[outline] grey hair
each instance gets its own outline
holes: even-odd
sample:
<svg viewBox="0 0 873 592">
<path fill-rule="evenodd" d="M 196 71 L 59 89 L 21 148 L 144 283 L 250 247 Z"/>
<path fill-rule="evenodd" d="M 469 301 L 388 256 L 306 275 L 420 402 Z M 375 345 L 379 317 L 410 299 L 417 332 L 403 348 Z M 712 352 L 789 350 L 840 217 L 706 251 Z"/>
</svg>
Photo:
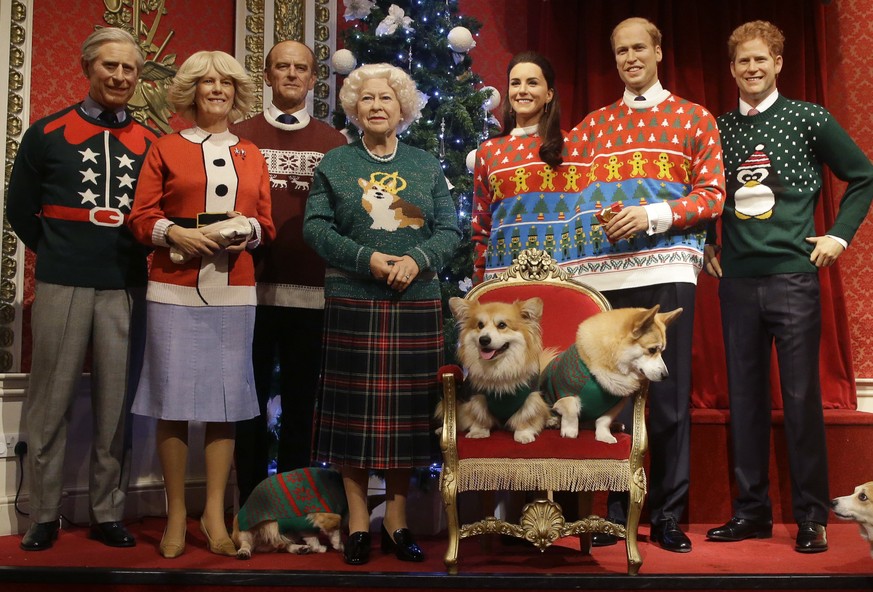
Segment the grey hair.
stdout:
<svg viewBox="0 0 873 592">
<path fill-rule="evenodd" d="M 135 38 L 126 30 L 114 27 L 104 27 L 96 30 L 89 35 L 82 44 L 81 51 L 81 59 L 90 66 L 96 58 L 101 46 L 109 42 L 126 43 L 132 45 L 136 50 L 136 64 L 138 73 L 142 71 L 145 59 L 144 53 Z"/>
<path fill-rule="evenodd" d="M 360 130 L 361 126 L 357 116 L 357 105 L 363 85 L 367 80 L 379 78 L 385 79 L 396 95 L 401 108 L 401 120 L 398 125 L 397 133 L 401 132 L 408 128 L 420 115 L 422 106 L 416 84 L 412 78 L 401 68 L 385 63 L 367 64 L 352 71 L 345 80 L 341 89 L 339 99 L 346 115 Z"/>
<path fill-rule="evenodd" d="M 195 121 L 196 111 L 194 100 L 197 82 L 213 67 L 219 75 L 233 80 L 235 89 L 233 106 L 229 114 L 229 120 L 233 122 L 241 119 L 249 112 L 255 97 L 255 84 L 237 60 L 227 53 L 220 51 L 200 51 L 191 55 L 178 70 L 168 89 L 168 101 L 178 115 L 190 121 Z"/>
</svg>

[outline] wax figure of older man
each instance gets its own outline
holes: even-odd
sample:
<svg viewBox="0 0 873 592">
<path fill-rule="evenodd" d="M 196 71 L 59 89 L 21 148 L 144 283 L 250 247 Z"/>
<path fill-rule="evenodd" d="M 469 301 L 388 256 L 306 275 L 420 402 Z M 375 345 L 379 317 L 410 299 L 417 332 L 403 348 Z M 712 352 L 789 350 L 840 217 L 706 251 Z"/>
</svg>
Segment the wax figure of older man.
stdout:
<svg viewBox="0 0 873 592">
<path fill-rule="evenodd" d="M 82 45 L 81 66 L 90 86 L 86 99 L 34 123 L 24 135 L 9 183 L 7 213 L 11 225 L 24 244 L 37 254 L 35 298 L 32 310 L 33 355 L 31 376 L 23 411 L 30 442 L 27 466 L 32 524 L 20 544 L 28 552 L 49 549 L 58 535 L 67 423 L 89 344 L 93 347 L 91 382 L 93 429 L 89 490 L 91 537 L 113 547 L 133 547 L 136 542 L 121 523 L 129 476 L 128 371 L 131 316 L 141 301 L 146 280 L 146 252 L 123 223 L 131 208 L 137 176 L 147 148 L 157 138 L 152 131 L 135 121 L 125 107 L 134 92 L 144 57 L 134 38 L 122 29 L 105 28 L 92 33 Z"/>
<path fill-rule="evenodd" d="M 316 82 L 315 57 L 310 47 L 295 41 L 283 41 L 273 47 L 265 58 L 264 81 L 272 90 L 272 103 L 264 112 L 230 127 L 232 132 L 251 141 L 259 147 L 268 165 L 271 186 L 272 218 L 277 234 L 275 240 L 255 251 L 258 304 L 254 328 L 253 361 L 260 412 L 258 417 L 237 424 L 235 455 L 240 504 L 244 503 L 255 486 L 267 476 L 270 442 L 267 424 L 267 404 L 271 394 L 274 370 L 278 362 L 281 409 L 277 466 L 279 473 L 310 465 L 313 416 L 320 365 L 324 301 L 324 261 L 303 241 L 303 216 L 314 172 L 325 152 L 346 143 L 345 137 L 332 127 L 311 117 L 306 109 L 306 98 Z"/>
</svg>

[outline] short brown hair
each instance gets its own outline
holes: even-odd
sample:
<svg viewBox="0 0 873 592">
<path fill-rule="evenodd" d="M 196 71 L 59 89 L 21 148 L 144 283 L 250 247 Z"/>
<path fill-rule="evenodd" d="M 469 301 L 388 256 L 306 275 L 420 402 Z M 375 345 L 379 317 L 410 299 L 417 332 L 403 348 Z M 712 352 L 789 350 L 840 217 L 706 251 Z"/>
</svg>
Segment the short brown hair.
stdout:
<svg viewBox="0 0 873 592">
<path fill-rule="evenodd" d="M 736 52 L 737 46 L 743 43 L 757 39 L 760 39 L 767 45 L 772 57 L 775 58 L 782 55 L 785 39 L 781 30 L 777 27 L 768 21 L 756 20 L 741 25 L 733 31 L 728 40 L 728 48 L 730 59 L 733 62 L 736 56 Z"/>
<path fill-rule="evenodd" d="M 647 19 L 640 17 L 632 17 L 622 21 L 615 26 L 610 36 L 610 41 L 613 52 L 615 49 L 614 40 L 617 31 L 621 28 L 628 25 L 637 24 L 642 25 L 649 35 L 654 46 L 661 46 L 662 34 L 656 25 Z"/>
</svg>

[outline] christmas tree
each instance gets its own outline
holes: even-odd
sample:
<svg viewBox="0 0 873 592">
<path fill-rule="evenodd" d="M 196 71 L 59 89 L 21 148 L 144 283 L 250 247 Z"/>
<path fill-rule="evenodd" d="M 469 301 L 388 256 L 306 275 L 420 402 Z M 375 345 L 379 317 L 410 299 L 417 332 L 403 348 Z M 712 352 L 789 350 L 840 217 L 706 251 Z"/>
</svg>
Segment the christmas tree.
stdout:
<svg viewBox="0 0 873 592">
<path fill-rule="evenodd" d="M 462 296 L 471 286 L 473 251 L 470 236 L 470 218 L 473 177 L 467 166 L 467 155 L 496 128 L 497 122 L 486 109 L 495 107 L 500 97 L 492 87 L 482 88 L 480 77 L 471 70 L 472 61 L 467 53 L 475 44 L 473 38 L 482 25 L 473 19 L 459 14 L 457 0 L 396 0 L 392 1 L 344 0 L 346 20 L 353 24 L 343 32 L 344 48 L 335 54 L 333 62 L 338 74 L 347 74 L 356 64 L 387 63 L 400 67 L 411 75 L 426 102 L 421 117 L 400 136 L 401 141 L 435 155 L 441 162 L 454 198 L 463 236 L 461 246 L 441 277 L 444 303 L 452 296 Z M 453 359 L 456 340 L 451 316 L 446 305 L 446 343 L 449 359 Z M 334 125 L 339 129 L 352 127 L 339 107 L 334 114 Z"/>
</svg>

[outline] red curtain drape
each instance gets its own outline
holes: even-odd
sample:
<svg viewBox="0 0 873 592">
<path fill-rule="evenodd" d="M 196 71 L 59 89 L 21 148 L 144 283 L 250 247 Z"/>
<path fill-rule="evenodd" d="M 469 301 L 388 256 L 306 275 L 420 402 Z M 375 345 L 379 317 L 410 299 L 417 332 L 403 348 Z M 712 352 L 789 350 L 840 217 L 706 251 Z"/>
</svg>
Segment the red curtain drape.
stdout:
<svg viewBox="0 0 873 592">
<path fill-rule="evenodd" d="M 706 107 L 716 116 L 737 107 L 737 88 L 730 75 L 726 41 L 734 27 L 754 19 L 770 20 L 782 29 L 786 38 L 783 67 L 777 87 L 786 97 L 827 105 L 826 26 L 827 11 L 822 0 L 735 0 L 730 2 L 691 0 L 622 0 L 601 1 L 545 0 L 527 3 L 528 45 L 548 57 L 558 73 L 557 87 L 564 116 L 564 129 L 570 129 L 590 111 L 618 99 L 623 89 L 608 40 L 614 24 L 633 15 L 651 19 L 661 29 L 663 57 L 658 76 L 666 88 Z M 838 266 L 820 272 L 823 324 L 820 363 L 824 408 L 857 408 L 845 303 Z M 699 283 L 695 327 L 692 406 L 700 408 L 728 408 L 724 354 L 716 281 L 702 272 Z M 836 205 L 827 181 L 815 218 L 819 235 L 833 223 Z M 773 408 L 782 408 L 774 353 L 772 380 Z"/>
</svg>

